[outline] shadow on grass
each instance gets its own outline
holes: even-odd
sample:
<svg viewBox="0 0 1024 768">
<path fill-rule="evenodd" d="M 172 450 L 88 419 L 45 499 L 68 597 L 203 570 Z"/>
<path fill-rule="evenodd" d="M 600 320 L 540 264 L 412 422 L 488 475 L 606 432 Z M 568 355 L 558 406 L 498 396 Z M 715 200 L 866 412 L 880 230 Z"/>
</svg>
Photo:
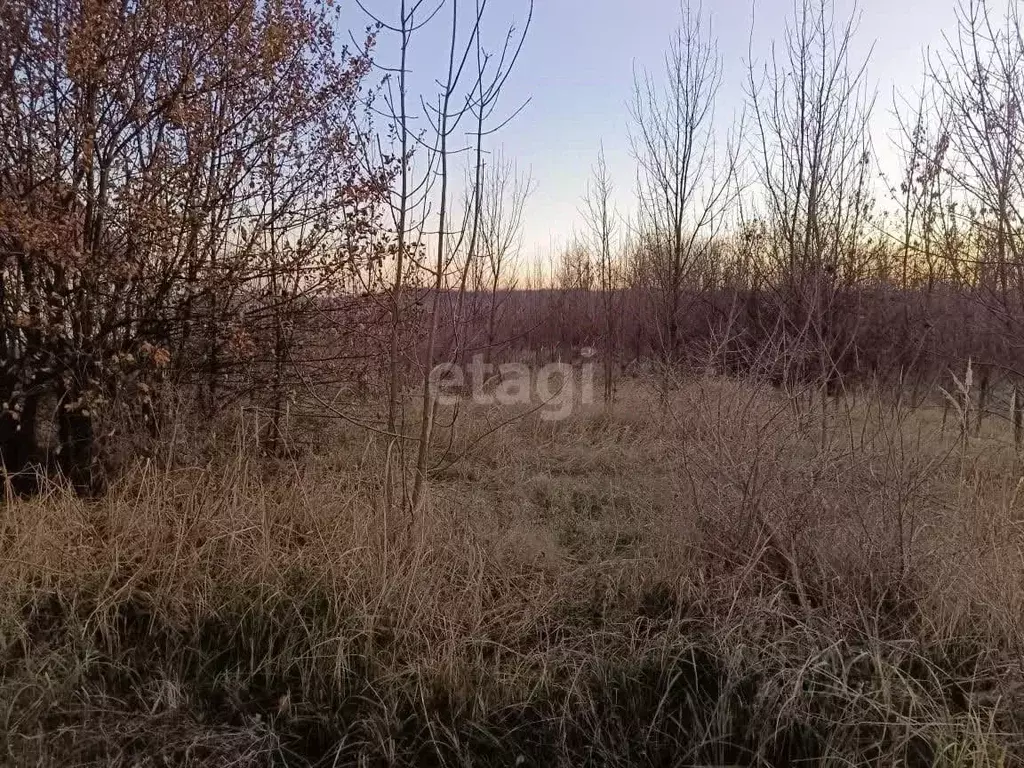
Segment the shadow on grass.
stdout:
<svg viewBox="0 0 1024 768">
<path fill-rule="evenodd" d="M 372 633 L 334 614 L 336 603 L 310 589 L 298 600 L 254 588 L 190 624 L 175 626 L 156 615 L 141 592 L 105 610 L 88 597 L 51 594 L 33 599 L 22 611 L 21 630 L 3 653 L 2 706 L 13 715 L 3 748 L 15 762 L 146 765 L 271 764 L 294 766 L 605 766 L 873 764 L 934 765 L 937 759 L 935 741 L 907 730 L 905 712 L 895 711 L 852 725 L 830 674 L 803 676 L 797 690 L 780 693 L 774 671 L 752 661 L 745 666 L 693 638 L 680 637 L 656 650 L 547 663 L 510 680 L 489 662 L 466 660 L 460 669 L 433 670 L 403 656 L 386 624 Z M 952 649 L 943 664 L 949 680 L 937 680 L 934 665 L 904 670 L 924 689 L 953 685 L 953 701 L 967 708 L 970 649 Z M 848 672 L 870 688 L 872 669 L 850 665 Z M 773 713 L 773 703 L 799 696 L 802 705 Z M 649 609 L 661 614 L 665 595 L 657 593 Z"/>
</svg>

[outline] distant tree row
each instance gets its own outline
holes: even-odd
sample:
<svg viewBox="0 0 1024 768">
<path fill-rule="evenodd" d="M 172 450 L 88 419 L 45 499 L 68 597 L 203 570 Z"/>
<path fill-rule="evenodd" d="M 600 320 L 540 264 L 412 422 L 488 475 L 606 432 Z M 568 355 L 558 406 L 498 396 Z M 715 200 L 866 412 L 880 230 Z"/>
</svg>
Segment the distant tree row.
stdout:
<svg viewBox="0 0 1024 768">
<path fill-rule="evenodd" d="M 873 148 L 890 137 L 870 136 L 870 119 L 876 99 L 865 75 L 867 62 L 852 58 L 857 18 L 839 19 L 830 0 L 797 0 L 783 38 L 766 61 L 748 63 L 745 114 L 730 136 L 715 135 L 715 107 L 723 71 L 706 17 L 686 6 L 680 27 L 670 40 L 662 72 L 638 76 L 631 112 L 638 181 L 636 214 L 627 222 L 608 212 L 612 192 L 603 156 L 599 160 L 584 204 L 585 234 L 565 251 L 552 273 L 562 289 L 619 293 L 604 300 L 602 339 L 610 357 L 622 358 L 631 335 L 616 332 L 613 322 L 627 305 L 649 341 L 631 346 L 633 355 L 648 352 L 668 362 L 705 357 L 712 347 L 730 371 L 768 369 L 773 379 L 812 379 L 834 391 L 850 373 L 875 374 L 892 354 L 910 376 L 916 360 L 946 355 L 945 366 L 963 366 L 970 357 L 1006 371 L 1023 373 L 1024 248 L 1024 32 L 1019 5 L 1011 2 L 1003 12 L 980 0 L 962 0 L 947 48 L 928 57 L 919 94 L 898 100 L 900 169 L 880 169 Z M 951 309 L 961 318 L 944 344 L 937 331 Z"/>
</svg>

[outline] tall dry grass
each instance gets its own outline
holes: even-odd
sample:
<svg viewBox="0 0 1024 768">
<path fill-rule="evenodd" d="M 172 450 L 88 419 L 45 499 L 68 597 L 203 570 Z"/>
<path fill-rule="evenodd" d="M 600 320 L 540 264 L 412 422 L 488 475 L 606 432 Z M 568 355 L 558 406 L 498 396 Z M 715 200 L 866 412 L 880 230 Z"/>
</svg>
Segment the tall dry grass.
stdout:
<svg viewBox="0 0 1024 768">
<path fill-rule="evenodd" d="M 569 421 L 547 423 L 531 415 L 477 444 L 472 434 L 508 414 L 476 407 L 453 447 L 467 454 L 452 465 L 440 461 L 428 510 L 413 523 L 386 510 L 380 474 L 387 447 L 356 433 L 336 435 L 302 460 L 270 462 L 228 449 L 199 467 L 145 463 L 94 503 L 54 489 L 37 499 L 8 499 L 0 519 L 1 744 L 6 763 L 43 765 L 660 765 L 755 764 L 1009 766 L 1024 756 L 1024 550 L 1021 469 L 1009 426 L 990 420 L 978 437 L 942 426 L 941 407 L 910 410 L 901 398 L 870 392 L 828 400 L 720 380 L 698 379 L 660 392 L 642 383 L 630 385 L 615 408 L 583 407 Z"/>
</svg>

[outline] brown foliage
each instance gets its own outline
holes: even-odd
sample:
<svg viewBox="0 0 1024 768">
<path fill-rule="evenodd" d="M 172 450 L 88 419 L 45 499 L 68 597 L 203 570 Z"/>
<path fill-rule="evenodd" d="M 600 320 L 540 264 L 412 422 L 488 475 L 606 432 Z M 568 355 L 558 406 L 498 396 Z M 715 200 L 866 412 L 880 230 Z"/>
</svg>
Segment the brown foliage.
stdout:
<svg viewBox="0 0 1024 768">
<path fill-rule="evenodd" d="M 0 392 L 5 408 L 0 420 L 0 450 L 9 471 L 19 471 L 40 455 L 35 435 L 41 399 L 55 399 L 63 468 L 81 487 L 92 485 L 96 426 L 141 408 L 153 428 L 152 390 L 138 356 L 143 344 L 159 351 L 151 359 L 181 382 L 203 381 L 207 409 L 221 405 L 218 390 L 226 384 L 237 390 L 246 384 L 230 364 L 228 346 L 240 337 L 271 336 L 271 373 L 261 374 L 246 360 L 248 371 L 269 380 L 275 398 L 283 391 L 289 342 L 314 296 L 334 291 L 373 256 L 375 207 L 388 186 L 385 172 L 362 169 L 357 153 L 359 97 L 370 61 L 338 49 L 329 4 L 287 0 L 261 4 L 252 0 L 109 2 L 105 0 L 59 0 L 53 4 L 14 0 L 0 8 L 0 285 Z"/>
</svg>

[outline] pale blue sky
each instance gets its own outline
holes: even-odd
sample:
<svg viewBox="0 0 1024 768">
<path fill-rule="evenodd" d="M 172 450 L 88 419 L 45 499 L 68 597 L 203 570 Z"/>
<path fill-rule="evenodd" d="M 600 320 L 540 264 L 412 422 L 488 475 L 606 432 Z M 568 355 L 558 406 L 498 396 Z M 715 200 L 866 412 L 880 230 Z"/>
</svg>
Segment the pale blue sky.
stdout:
<svg viewBox="0 0 1024 768">
<path fill-rule="evenodd" d="M 580 207 L 589 174 L 603 141 L 622 209 L 630 209 L 635 174 L 628 138 L 628 109 L 636 68 L 657 68 L 680 16 L 680 0 L 536 0 L 533 23 L 518 65 L 502 98 L 509 109 L 530 97 L 527 108 L 494 139 L 531 172 L 536 185 L 525 215 L 524 256 L 530 260 L 564 244 L 581 225 Z M 869 82 L 877 87 L 874 136 L 878 151 L 885 153 L 895 124 L 891 116 L 894 90 L 911 95 L 921 84 L 924 50 L 944 48 L 943 33 L 955 33 L 955 0 L 861 0 L 856 6 L 860 21 L 853 52 L 862 59 L 873 48 L 868 69 Z M 723 79 L 716 114 L 723 134 L 743 106 L 748 46 L 757 58 L 767 56 L 773 39 L 781 39 L 786 16 L 792 12 L 794 0 L 704 0 L 703 11 L 710 19 L 723 63 Z M 496 28 L 513 16 L 521 18 L 525 0 L 494 0 Z M 426 38 L 414 53 L 422 62 L 441 63 L 443 46 Z M 836 17 L 845 18 L 855 7 L 851 0 L 836 0 Z M 396 4 L 391 0 L 372 0 L 369 6 L 387 10 Z"/>
</svg>

